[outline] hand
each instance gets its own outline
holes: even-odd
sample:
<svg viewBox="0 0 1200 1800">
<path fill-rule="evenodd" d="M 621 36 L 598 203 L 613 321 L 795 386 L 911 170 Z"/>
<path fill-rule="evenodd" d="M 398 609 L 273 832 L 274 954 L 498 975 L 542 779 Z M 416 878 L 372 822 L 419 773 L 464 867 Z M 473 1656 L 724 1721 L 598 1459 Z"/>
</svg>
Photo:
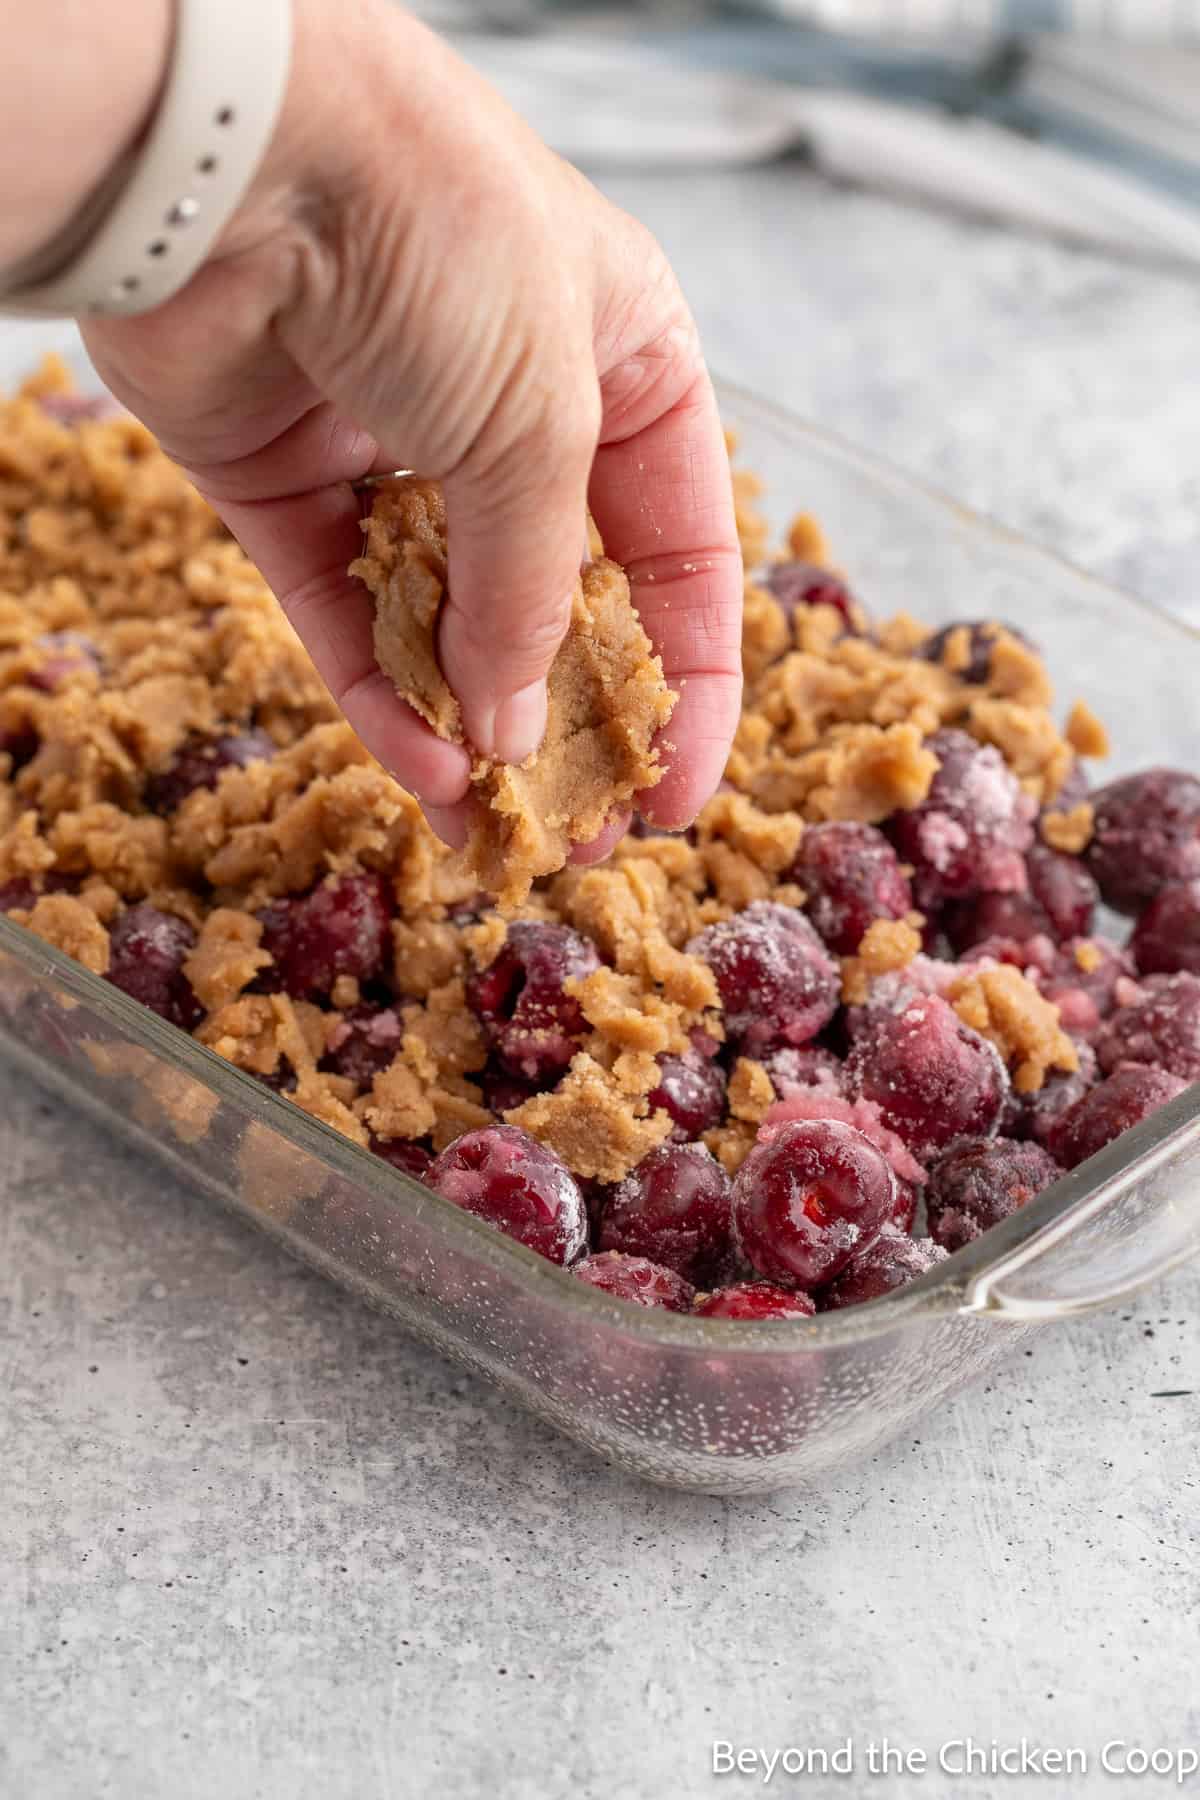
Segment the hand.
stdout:
<svg viewBox="0 0 1200 1800">
<path fill-rule="evenodd" d="M 178 296 L 146 317 L 88 324 L 84 335 L 100 373 L 205 493 L 269 581 L 339 704 L 367 746 L 419 798 L 436 830 L 455 843 L 465 831 L 468 755 L 435 737 L 399 697 L 373 660 L 370 599 L 344 572 L 361 545 L 356 483 L 369 473 L 409 466 L 444 483 L 450 526 L 449 601 L 438 650 L 476 749 L 518 762 L 539 744 L 545 721 L 545 676 L 567 625 L 590 505 L 610 554 L 628 568 L 637 607 L 680 699 L 670 730 L 670 773 L 645 797 L 645 815 L 668 828 L 685 825 L 718 784 L 739 712 L 741 571 L 722 433 L 692 320 L 663 254 L 647 233 L 550 152 L 446 46 L 385 0 L 297 0 L 293 68 L 282 120 L 260 173 L 216 253 Z M 588 853 L 605 854 L 625 821 L 618 821 Z"/>
</svg>

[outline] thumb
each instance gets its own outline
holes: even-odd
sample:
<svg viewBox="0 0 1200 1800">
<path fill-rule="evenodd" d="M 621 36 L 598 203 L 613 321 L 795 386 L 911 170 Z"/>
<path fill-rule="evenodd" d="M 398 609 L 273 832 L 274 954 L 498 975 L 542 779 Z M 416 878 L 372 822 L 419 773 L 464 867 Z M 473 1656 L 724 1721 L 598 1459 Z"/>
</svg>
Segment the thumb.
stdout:
<svg viewBox="0 0 1200 1800">
<path fill-rule="evenodd" d="M 549 426 L 532 441 L 498 459 L 490 457 L 486 473 L 466 466 L 445 481 L 449 547 L 448 598 L 440 626 L 439 655 L 445 677 L 461 705 L 467 738 L 480 753 L 518 764 L 539 747 L 546 728 L 546 677 L 570 622 L 572 596 L 586 544 L 586 495 L 600 424 L 597 398 L 594 426 L 586 415 Z"/>
</svg>

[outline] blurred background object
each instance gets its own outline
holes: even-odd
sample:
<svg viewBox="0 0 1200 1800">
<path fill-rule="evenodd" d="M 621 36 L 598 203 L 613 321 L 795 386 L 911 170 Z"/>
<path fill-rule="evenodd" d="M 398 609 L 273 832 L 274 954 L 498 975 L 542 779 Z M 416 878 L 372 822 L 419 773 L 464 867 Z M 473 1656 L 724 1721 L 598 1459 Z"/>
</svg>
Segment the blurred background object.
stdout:
<svg viewBox="0 0 1200 1800">
<path fill-rule="evenodd" d="M 431 0 L 416 9 L 445 32 L 560 152 L 585 168 L 728 165 L 802 154 L 831 176 L 1025 226 L 1136 258 L 1199 265 L 1200 256 L 1200 0 L 760 0 L 759 5 L 658 0 L 650 4 L 585 8 L 543 0 Z"/>
</svg>

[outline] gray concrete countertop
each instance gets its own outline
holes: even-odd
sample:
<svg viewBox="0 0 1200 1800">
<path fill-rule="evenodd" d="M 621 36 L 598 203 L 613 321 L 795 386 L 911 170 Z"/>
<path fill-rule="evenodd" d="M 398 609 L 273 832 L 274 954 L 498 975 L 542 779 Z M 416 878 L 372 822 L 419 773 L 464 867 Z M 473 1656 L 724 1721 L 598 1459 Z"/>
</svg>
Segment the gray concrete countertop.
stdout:
<svg viewBox="0 0 1200 1800">
<path fill-rule="evenodd" d="M 0 1704 L 0 1792 L 27 1800 L 394 1800 L 398 1795 L 630 1800 L 756 1791 L 761 1774 L 712 1776 L 712 1741 L 776 1749 L 856 1743 L 858 1774 L 841 1780 L 776 1776 L 766 1791 L 933 1797 L 1175 1793 L 1170 1778 L 1105 1776 L 1094 1759 L 1110 1738 L 1153 1749 L 1200 1743 L 1196 1669 L 1200 1270 L 1191 1269 L 1119 1312 L 1055 1328 L 908 1442 L 812 1493 L 742 1503 L 675 1495 L 638 1485 L 550 1433 L 6 1070 L 0 1136 L 4 1696 Z M 716 367 L 799 408 L 1153 599 L 1200 609 L 1195 294 L 1186 283 L 830 188 L 792 166 L 757 173 L 614 179 L 609 189 L 659 231 L 692 295 Z M 1088 1751 L 1087 1778 L 938 1773 L 937 1746 L 963 1738 Z M 932 1755 L 929 1772 L 869 1780 L 865 1746 L 882 1738 Z"/>
</svg>

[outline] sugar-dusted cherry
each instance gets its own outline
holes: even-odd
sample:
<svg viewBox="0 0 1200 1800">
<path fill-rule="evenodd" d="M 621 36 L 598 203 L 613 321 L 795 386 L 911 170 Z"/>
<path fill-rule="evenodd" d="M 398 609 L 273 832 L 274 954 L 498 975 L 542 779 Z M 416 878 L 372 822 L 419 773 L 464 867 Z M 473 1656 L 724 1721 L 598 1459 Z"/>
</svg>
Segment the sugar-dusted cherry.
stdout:
<svg viewBox="0 0 1200 1800">
<path fill-rule="evenodd" d="M 897 1013 L 878 1012 L 857 1036 L 845 1069 L 850 1091 L 878 1106 L 884 1124 L 898 1135 L 920 1158 L 965 1134 L 988 1135 L 996 1129 L 1010 1088 L 1007 1072 L 995 1048 L 959 1018 L 947 1002 L 934 994 L 915 998 Z"/>
<path fill-rule="evenodd" d="M 711 1282 L 721 1272 L 729 1258 L 732 1229 L 731 1181 L 721 1165 L 701 1143 L 667 1143 L 650 1152 L 630 1173 L 612 1187 L 602 1213 L 597 1247 L 643 1257 L 673 1269 L 696 1285 Z"/>
<path fill-rule="evenodd" d="M 569 1170 L 554 1153 L 519 1128 L 498 1123 L 465 1133 L 439 1154 L 427 1172 L 427 1183 L 438 1193 L 553 1262 L 565 1265 L 575 1262 L 587 1247 L 587 1219 L 582 1193 Z"/>
<path fill-rule="evenodd" d="M 869 824 L 837 820 L 807 825 L 787 878 L 805 889 L 805 911 L 826 945 L 838 955 L 851 955 L 874 920 L 900 920 L 913 909 L 913 895 L 895 849 L 881 831 Z"/>
<path fill-rule="evenodd" d="M 945 728 L 930 736 L 925 746 L 940 759 L 927 796 L 917 807 L 896 813 L 889 829 L 902 858 L 914 867 L 913 883 L 917 906 L 924 910 L 948 900 L 963 899 L 985 892 L 1025 892 L 1028 882 L 1024 853 L 1032 846 L 1035 807 L 996 747 L 978 742 L 960 729 Z"/>
<path fill-rule="evenodd" d="M 1186 1090 L 1187 1081 L 1164 1070 L 1126 1062 L 1089 1091 L 1057 1121 L 1048 1137 L 1047 1149 L 1066 1168 L 1073 1169 Z"/>
<path fill-rule="evenodd" d="M 840 1000 L 840 971 L 807 918 L 794 908 L 772 902 L 756 901 L 734 918 L 706 927 L 687 948 L 707 962 L 714 973 L 722 1002 L 727 1035 L 745 1054 L 753 1057 L 774 1046 L 807 1044 L 834 1015 Z"/>
<path fill-rule="evenodd" d="M 769 1282 L 810 1290 L 832 1279 L 880 1231 L 895 1204 L 895 1181 L 887 1160 L 862 1132 L 836 1121 L 809 1120 L 786 1123 L 755 1145 L 735 1177 L 733 1189 L 734 1234 L 739 1249 L 753 1268 Z"/>
<path fill-rule="evenodd" d="M 819 1303 L 822 1311 L 839 1310 L 878 1299 L 904 1286 L 946 1259 L 947 1251 L 930 1238 L 915 1239 L 891 1227 L 886 1227 L 821 1294 Z"/>
<path fill-rule="evenodd" d="M 802 1290 L 786 1289 L 764 1281 L 745 1281 L 715 1290 L 699 1299 L 694 1309 L 697 1317 L 751 1321 L 809 1318 L 814 1315 L 816 1308 L 813 1298 Z"/>
<path fill-rule="evenodd" d="M 263 925 L 262 947 L 271 953 L 275 967 L 266 974 L 275 977 L 290 996 L 297 998 L 327 998 L 338 976 L 346 975 L 366 983 L 381 976 L 390 959 L 391 944 L 389 883 L 375 871 L 361 871 L 332 877 L 303 896 L 274 901 L 259 916 Z"/>
<path fill-rule="evenodd" d="M 587 1029 L 578 998 L 566 991 L 566 983 L 586 977 L 600 967 L 599 954 L 591 941 L 565 925 L 533 920 L 517 920 L 509 923 L 506 940 L 492 964 L 467 978 L 467 1003 L 481 1022 L 499 1060 L 514 1075 L 544 1086 L 565 1071 Z"/>
<path fill-rule="evenodd" d="M 113 984 L 173 1024 L 190 1031 L 198 1024 L 204 1013 L 182 968 L 197 941 L 195 931 L 186 921 L 144 902 L 125 908 L 110 927 L 110 957 L 107 978 Z"/>
<path fill-rule="evenodd" d="M 934 1166 L 925 1195 L 930 1236 L 950 1252 L 975 1239 L 1036 1197 L 1063 1172 L 1041 1144 L 1001 1138 L 965 1138 L 952 1145 Z"/>
<path fill-rule="evenodd" d="M 641 1256 L 610 1250 L 589 1256 L 574 1266 L 574 1275 L 609 1296 L 641 1306 L 683 1312 L 690 1311 L 694 1293 L 692 1286 L 675 1271 Z"/>
<path fill-rule="evenodd" d="M 1165 886 L 1200 878 L 1200 779 L 1183 771 L 1157 767 L 1115 780 L 1092 795 L 1093 833 L 1086 852 L 1088 864 L 1106 903 L 1120 912 L 1136 914 L 1153 901 Z"/>
</svg>

